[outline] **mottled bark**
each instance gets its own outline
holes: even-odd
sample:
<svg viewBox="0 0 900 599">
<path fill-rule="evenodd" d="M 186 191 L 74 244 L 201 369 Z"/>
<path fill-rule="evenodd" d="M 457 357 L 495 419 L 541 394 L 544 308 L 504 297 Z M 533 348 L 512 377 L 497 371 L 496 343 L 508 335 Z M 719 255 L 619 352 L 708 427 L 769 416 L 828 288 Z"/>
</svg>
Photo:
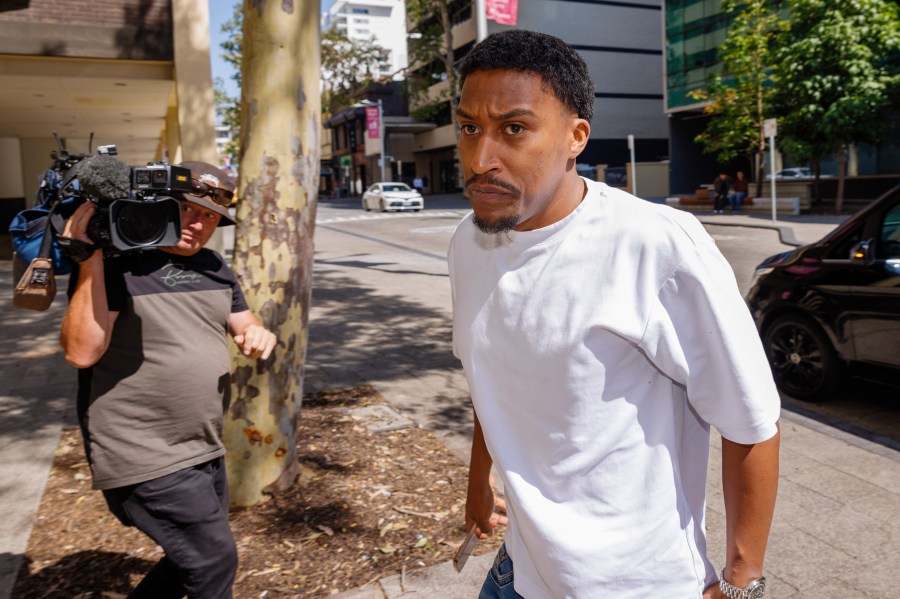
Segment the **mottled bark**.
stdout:
<svg viewBox="0 0 900 599">
<path fill-rule="evenodd" d="M 272 357 L 264 363 L 250 362 L 235 352 L 230 404 L 224 426 L 231 504 L 249 506 L 265 499 L 266 494 L 290 487 L 296 477 L 296 428 L 301 402 L 311 286 L 314 226 L 319 172 L 320 103 L 319 98 L 319 0 L 300 3 L 245 0 L 243 21 L 242 114 L 239 195 L 234 267 L 251 309 L 280 340 Z"/>
</svg>

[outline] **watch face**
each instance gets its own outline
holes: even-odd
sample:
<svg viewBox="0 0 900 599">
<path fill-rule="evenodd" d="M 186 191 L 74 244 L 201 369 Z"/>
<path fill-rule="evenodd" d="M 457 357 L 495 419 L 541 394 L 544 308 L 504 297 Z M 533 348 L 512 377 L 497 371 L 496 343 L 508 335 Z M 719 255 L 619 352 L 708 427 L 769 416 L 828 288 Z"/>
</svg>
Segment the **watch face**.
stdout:
<svg viewBox="0 0 900 599">
<path fill-rule="evenodd" d="M 763 599 L 765 595 L 766 586 L 765 581 L 761 580 L 756 582 L 750 590 L 749 594 L 748 599 Z"/>
</svg>

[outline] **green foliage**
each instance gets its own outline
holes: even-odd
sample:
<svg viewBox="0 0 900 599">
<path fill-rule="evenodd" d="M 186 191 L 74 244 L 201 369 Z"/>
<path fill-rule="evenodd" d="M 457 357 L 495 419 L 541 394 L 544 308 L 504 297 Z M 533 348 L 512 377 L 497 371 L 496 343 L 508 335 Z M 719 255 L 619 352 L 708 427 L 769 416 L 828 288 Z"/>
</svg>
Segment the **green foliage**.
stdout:
<svg viewBox="0 0 900 599">
<path fill-rule="evenodd" d="M 772 51 L 773 39 L 785 26 L 768 0 L 722 0 L 723 10 L 733 14 L 733 20 L 727 31 L 726 40 L 717 48 L 722 67 L 720 73 L 712 76 L 704 88 L 688 94 L 696 100 L 710 102 L 704 110 L 711 118 L 707 127 L 696 139 L 707 153 L 715 154 L 720 162 L 727 162 L 741 155 L 761 157 L 765 143 L 761 132 L 763 121 L 772 116 L 770 105 L 778 72 Z"/>
<path fill-rule="evenodd" d="M 794 157 L 817 162 L 825 155 L 851 143 L 876 143 L 885 131 L 886 113 L 900 86 L 900 20 L 896 3 L 885 0 L 787 0 L 791 16 L 790 30 L 779 39 L 777 58 L 782 66 L 777 104 L 783 116 L 780 132 L 784 135 L 784 146 Z"/>
<path fill-rule="evenodd" d="M 321 45 L 321 56 L 324 87 L 322 97 L 323 112 L 331 114 L 342 108 L 349 106 L 358 92 L 372 84 L 376 80 L 372 68 L 384 54 L 385 50 L 375 43 L 374 37 L 370 40 L 353 40 L 334 29 L 323 33 Z"/>
<path fill-rule="evenodd" d="M 231 97 L 226 92 L 222 80 L 217 78 L 214 82 L 214 98 L 218 120 L 223 125 L 229 127 L 231 134 L 231 139 L 225 147 L 225 152 L 235 164 L 239 153 L 238 141 L 240 137 L 240 97 Z M 223 24 L 221 30 L 228 35 L 220 44 L 223 59 L 234 67 L 232 79 L 237 82 L 239 90 L 241 85 L 242 35 L 243 11 L 242 3 L 238 2 L 233 7 L 232 19 Z"/>
<path fill-rule="evenodd" d="M 449 101 L 451 109 L 451 115 L 455 113 L 455 106 L 458 96 L 457 81 L 453 52 L 447 50 L 453 48 L 452 29 L 453 15 L 466 9 L 466 4 L 457 0 L 407 0 L 407 11 L 408 19 L 417 24 L 416 31 L 408 41 L 409 70 L 406 85 L 413 117 L 422 121 L 430 121 L 445 110 L 445 106 Z M 447 87 L 440 93 L 433 92 L 432 86 L 442 81 L 448 81 Z"/>
</svg>

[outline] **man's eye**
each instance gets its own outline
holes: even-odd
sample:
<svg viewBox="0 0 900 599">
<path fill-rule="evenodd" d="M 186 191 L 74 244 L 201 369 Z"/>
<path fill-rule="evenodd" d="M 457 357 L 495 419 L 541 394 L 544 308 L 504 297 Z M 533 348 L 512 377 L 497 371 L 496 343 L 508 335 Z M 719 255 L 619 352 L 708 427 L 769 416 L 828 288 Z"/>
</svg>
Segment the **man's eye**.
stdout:
<svg viewBox="0 0 900 599">
<path fill-rule="evenodd" d="M 514 124 L 509 124 L 505 126 L 505 132 L 513 135 L 517 135 L 525 131 L 525 127 L 519 124 L 512 123 Z"/>
<path fill-rule="evenodd" d="M 466 135 L 471 135 L 476 133 L 476 126 L 469 124 L 460 125 L 460 132 Z"/>
</svg>

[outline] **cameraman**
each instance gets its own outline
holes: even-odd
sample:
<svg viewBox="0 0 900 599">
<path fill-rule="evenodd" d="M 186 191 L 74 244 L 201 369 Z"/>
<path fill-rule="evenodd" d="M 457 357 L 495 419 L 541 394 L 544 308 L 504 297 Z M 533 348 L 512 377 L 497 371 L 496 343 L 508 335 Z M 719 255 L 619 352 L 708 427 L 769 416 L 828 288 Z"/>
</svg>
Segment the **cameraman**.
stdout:
<svg viewBox="0 0 900 599">
<path fill-rule="evenodd" d="M 93 202 L 82 203 L 67 222 L 63 236 L 83 242 L 78 278 L 62 323 L 61 340 L 67 362 L 79 368 L 78 413 L 95 489 L 102 490 L 110 509 L 125 526 L 136 526 L 163 548 L 165 555 L 150 571 L 129 597 L 166 598 L 230 598 L 237 565 L 237 550 L 228 522 L 228 499 L 223 457 L 225 449 L 220 436 L 231 371 L 226 332 L 230 333 L 243 354 L 252 359 L 268 359 L 277 340 L 250 311 L 234 275 L 218 254 L 204 247 L 218 226 L 235 225 L 226 207 L 235 189 L 224 172 L 206 163 L 186 162 L 181 165 L 190 169 L 198 195 L 180 194 L 182 236 L 177 245 L 148 252 L 130 252 L 112 258 L 93 245 L 87 231 L 96 207 Z"/>
</svg>

